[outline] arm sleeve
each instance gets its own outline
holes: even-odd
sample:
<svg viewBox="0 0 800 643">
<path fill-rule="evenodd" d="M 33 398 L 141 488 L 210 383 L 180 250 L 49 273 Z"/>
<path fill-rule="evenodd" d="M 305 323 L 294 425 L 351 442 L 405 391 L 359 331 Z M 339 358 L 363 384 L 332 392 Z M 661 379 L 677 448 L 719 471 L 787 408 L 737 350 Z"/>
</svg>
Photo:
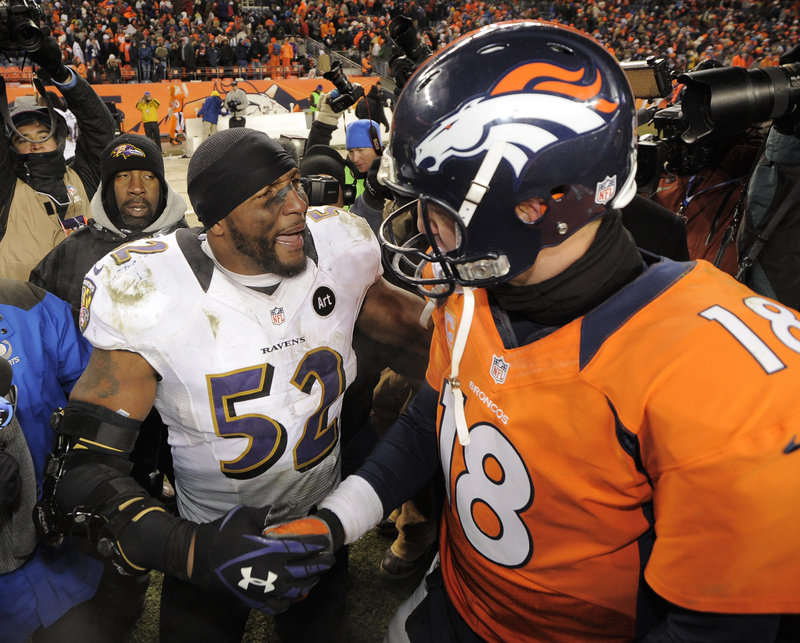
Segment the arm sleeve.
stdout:
<svg viewBox="0 0 800 643">
<path fill-rule="evenodd" d="M 89 83 L 75 73 L 75 85 L 71 87 L 62 87 L 61 91 L 69 108 L 75 116 L 79 127 L 79 134 L 76 146 L 75 159 L 72 166 L 81 178 L 88 195 L 93 196 L 100 182 L 100 161 L 102 151 L 114 137 L 115 129 L 115 121 L 110 111 Z"/>
<path fill-rule="evenodd" d="M 381 439 L 375 449 L 356 474 L 367 481 L 377 493 L 383 505 L 385 515 L 410 498 L 435 475 L 439 467 L 436 430 L 436 417 L 438 401 L 438 392 L 427 384 L 423 384 L 404 412 Z"/>
<path fill-rule="evenodd" d="M 11 144 L 8 136 L 0 136 L 0 207 L 4 210 L 3 215 L 8 206 L 13 192 L 13 188 L 17 178 L 13 169 L 10 153 Z M 0 216 L 0 240 L 4 236 L 7 220 Z"/>
<path fill-rule="evenodd" d="M 729 643 L 748 643 L 752 641 L 770 641 L 775 640 L 781 618 L 774 614 L 723 614 L 691 611 L 671 605 L 666 617 L 662 624 L 635 641 L 642 643 L 679 643 L 685 641 L 696 643 L 715 643 L 722 641 Z"/>
<path fill-rule="evenodd" d="M 87 365 L 91 351 L 91 345 L 78 331 L 74 323 L 69 305 L 52 294 L 47 293 L 42 302 L 54 331 L 58 337 L 58 349 L 55 358 L 58 364 L 57 378 L 67 396 Z"/>
</svg>

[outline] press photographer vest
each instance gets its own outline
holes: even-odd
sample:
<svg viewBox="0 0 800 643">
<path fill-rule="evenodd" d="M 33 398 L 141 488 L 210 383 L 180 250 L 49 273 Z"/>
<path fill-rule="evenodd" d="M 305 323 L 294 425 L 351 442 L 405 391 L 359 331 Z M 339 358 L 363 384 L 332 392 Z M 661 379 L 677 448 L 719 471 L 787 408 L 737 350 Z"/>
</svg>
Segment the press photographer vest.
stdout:
<svg viewBox="0 0 800 643">
<path fill-rule="evenodd" d="M 0 277 L 27 281 L 31 271 L 48 252 L 66 238 L 70 227 L 75 228 L 85 225 L 89 213 L 90 199 L 79 176 L 73 169 L 68 167 L 64 179 L 70 202 L 63 220 L 58 216 L 55 205 L 50 197 L 35 190 L 21 179 L 17 179 L 9 206 L 0 214 Z M 65 231 L 64 221 L 72 222 Z"/>
</svg>

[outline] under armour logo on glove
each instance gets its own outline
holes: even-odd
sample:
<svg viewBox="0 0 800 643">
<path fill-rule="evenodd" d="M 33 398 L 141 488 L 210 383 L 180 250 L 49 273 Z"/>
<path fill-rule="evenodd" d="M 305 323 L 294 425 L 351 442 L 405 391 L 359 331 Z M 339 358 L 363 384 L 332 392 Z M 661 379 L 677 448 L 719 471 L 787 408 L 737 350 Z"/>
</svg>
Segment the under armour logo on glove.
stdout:
<svg viewBox="0 0 800 643">
<path fill-rule="evenodd" d="M 292 603 L 305 597 L 319 579 L 319 575 L 331 568 L 335 560 L 327 529 L 320 530 L 301 539 L 281 539 L 262 536 L 271 507 L 258 508 L 237 506 L 222 517 L 210 523 L 199 525 L 195 534 L 195 551 L 191 581 L 208 589 L 231 593 L 244 605 L 273 615 L 289 608 Z"/>
<path fill-rule="evenodd" d="M 275 589 L 274 582 L 278 577 L 274 572 L 269 571 L 267 579 L 256 578 L 252 577 L 252 566 L 249 567 L 245 567 L 240 570 L 242 575 L 242 580 L 239 581 L 238 586 L 243 589 L 247 590 L 251 584 L 263 587 L 264 589 L 264 593 L 269 593 Z"/>
</svg>

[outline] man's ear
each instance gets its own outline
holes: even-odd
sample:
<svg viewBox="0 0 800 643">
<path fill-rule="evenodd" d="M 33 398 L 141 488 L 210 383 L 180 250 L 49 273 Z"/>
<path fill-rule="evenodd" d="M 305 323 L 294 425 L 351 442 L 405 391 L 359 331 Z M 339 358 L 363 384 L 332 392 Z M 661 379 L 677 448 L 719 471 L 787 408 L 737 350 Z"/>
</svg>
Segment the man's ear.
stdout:
<svg viewBox="0 0 800 643">
<path fill-rule="evenodd" d="M 518 204 L 515 209 L 515 212 L 517 216 L 523 223 L 530 224 L 534 223 L 544 215 L 548 206 L 539 198 L 530 198 Z"/>
<path fill-rule="evenodd" d="M 227 232 L 227 226 L 225 223 L 225 219 L 222 219 L 206 229 L 207 235 L 217 237 L 223 237 Z"/>
</svg>

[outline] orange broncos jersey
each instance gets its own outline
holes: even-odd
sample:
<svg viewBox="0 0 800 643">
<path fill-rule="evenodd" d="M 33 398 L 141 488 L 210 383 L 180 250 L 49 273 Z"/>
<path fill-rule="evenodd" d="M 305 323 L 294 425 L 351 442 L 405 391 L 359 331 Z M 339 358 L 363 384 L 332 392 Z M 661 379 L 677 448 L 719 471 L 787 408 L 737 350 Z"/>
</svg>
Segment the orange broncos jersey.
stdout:
<svg viewBox="0 0 800 643">
<path fill-rule="evenodd" d="M 436 325 L 427 379 L 441 393 L 438 417 L 439 446 L 447 490 L 440 546 L 442 569 L 448 593 L 458 611 L 477 634 L 489 641 L 629 640 L 634 633 L 642 565 L 647 582 L 663 599 L 692 610 L 727 613 L 800 613 L 798 537 L 800 525 L 800 322 L 795 311 L 758 295 L 705 262 L 677 263 L 664 260 L 585 316 L 528 345 L 505 349 L 483 290 L 475 290 L 475 313 L 459 373 L 471 443 L 461 447 L 455 433 L 450 385 L 451 351 L 464 297 L 452 296 L 434 314 Z"/>
</svg>

